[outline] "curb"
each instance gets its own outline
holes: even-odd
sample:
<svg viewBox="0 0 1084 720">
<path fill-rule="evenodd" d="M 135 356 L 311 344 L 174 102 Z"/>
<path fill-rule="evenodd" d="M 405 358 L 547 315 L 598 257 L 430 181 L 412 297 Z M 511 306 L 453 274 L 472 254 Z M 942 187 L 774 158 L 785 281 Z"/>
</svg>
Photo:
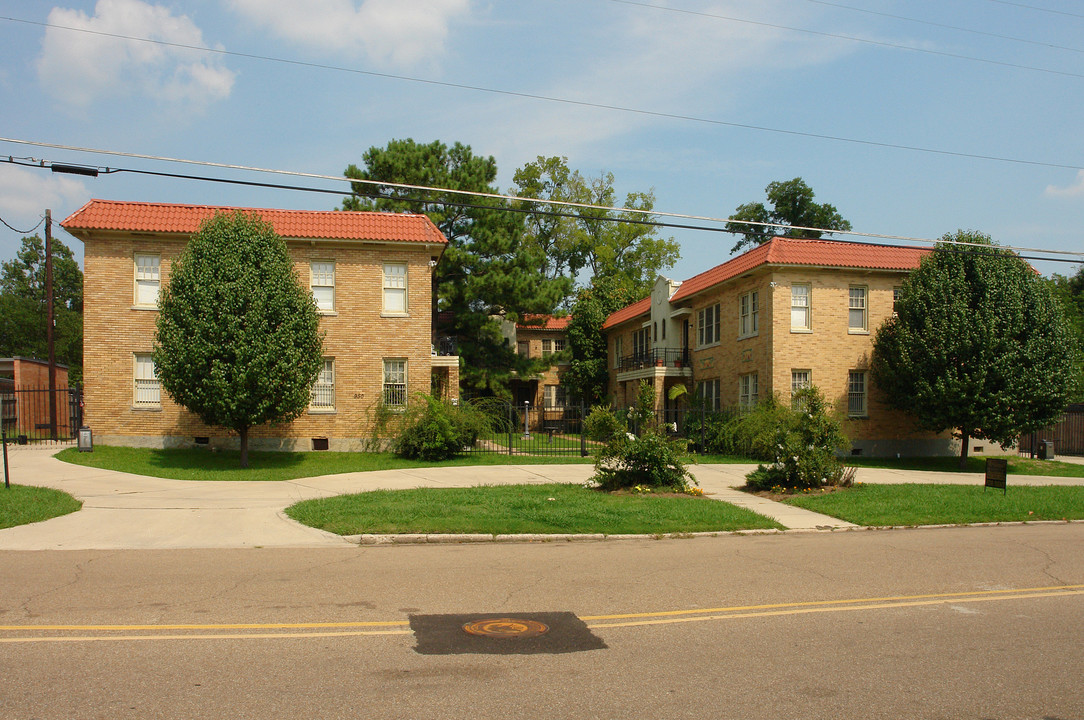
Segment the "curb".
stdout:
<svg viewBox="0 0 1084 720">
<path fill-rule="evenodd" d="M 717 537 L 877 531 L 933 529 L 1006 527 L 1029 525 L 1057 525 L 1084 524 L 1084 520 L 1036 520 L 1026 521 L 931 525 L 826 527 L 787 529 L 757 529 L 679 533 L 609 535 L 601 534 L 437 534 L 367 534 L 340 536 L 349 543 L 366 546 L 419 545 L 436 544 L 460 544 L 561 543 L 639 540 L 679 540 Z"/>
</svg>

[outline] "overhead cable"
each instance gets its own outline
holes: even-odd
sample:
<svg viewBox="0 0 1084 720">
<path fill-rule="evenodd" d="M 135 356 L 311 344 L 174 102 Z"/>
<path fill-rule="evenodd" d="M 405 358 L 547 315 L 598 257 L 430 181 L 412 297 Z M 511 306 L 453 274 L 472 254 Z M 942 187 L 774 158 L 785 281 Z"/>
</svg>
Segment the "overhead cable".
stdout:
<svg viewBox="0 0 1084 720">
<path fill-rule="evenodd" d="M 727 127 L 890 149 L 1025 165 L 1076 170 L 1084 169 L 1084 165 L 1046 162 L 931 148 L 779 128 L 687 115 L 531 93 L 498 89 L 482 86 L 428 79 L 275 57 L 137 37 L 58 25 L 3 16 L 0 20 L 30 24 L 185 49 L 201 51 L 220 55 L 244 58 L 416 83 L 583 107 Z"/>
</svg>

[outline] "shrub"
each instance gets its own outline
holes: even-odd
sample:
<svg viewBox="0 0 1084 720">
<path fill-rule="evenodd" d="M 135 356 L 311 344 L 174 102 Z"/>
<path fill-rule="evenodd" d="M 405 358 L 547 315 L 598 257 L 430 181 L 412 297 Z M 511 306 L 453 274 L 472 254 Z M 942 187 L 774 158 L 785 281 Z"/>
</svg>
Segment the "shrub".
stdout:
<svg viewBox="0 0 1084 720">
<path fill-rule="evenodd" d="M 589 439 L 598 442 L 607 442 L 617 436 L 626 432 L 626 423 L 616 415 L 610 407 L 600 405 L 592 407 L 590 412 L 584 421 L 584 430 Z"/>
<path fill-rule="evenodd" d="M 837 420 L 829 416 L 824 398 L 816 388 L 799 390 L 794 397 L 795 409 L 787 409 L 776 402 L 772 412 L 780 414 L 782 421 L 775 429 L 771 465 L 761 465 L 746 477 L 748 486 L 755 490 L 768 490 L 773 488 L 796 489 L 815 488 L 827 485 L 848 484 L 853 475 L 847 475 L 843 464 L 835 452 L 848 444 Z M 765 430 L 760 428 L 757 441 L 762 441 L 760 434 Z"/>
<path fill-rule="evenodd" d="M 485 415 L 468 404 L 455 406 L 446 401 L 425 395 L 418 395 L 423 402 L 413 404 L 405 411 L 398 431 L 392 441 L 392 449 L 395 454 L 408 458 L 433 461 L 448 459 L 456 456 L 474 444 L 487 427 L 487 419 Z"/>
<path fill-rule="evenodd" d="M 612 420 L 605 418 L 601 409 L 595 408 L 600 411 L 596 423 L 608 431 L 617 426 L 618 431 L 612 433 L 596 457 L 594 481 L 601 489 L 609 491 L 640 486 L 665 488 L 680 492 L 688 492 L 695 483 L 685 466 L 686 441 L 682 439 L 668 439 L 655 418 L 654 405 L 654 388 L 643 380 L 640 385 L 637 406 L 629 411 L 629 418 L 639 433 L 621 432 L 621 421 L 610 413 Z"/>
</svg>

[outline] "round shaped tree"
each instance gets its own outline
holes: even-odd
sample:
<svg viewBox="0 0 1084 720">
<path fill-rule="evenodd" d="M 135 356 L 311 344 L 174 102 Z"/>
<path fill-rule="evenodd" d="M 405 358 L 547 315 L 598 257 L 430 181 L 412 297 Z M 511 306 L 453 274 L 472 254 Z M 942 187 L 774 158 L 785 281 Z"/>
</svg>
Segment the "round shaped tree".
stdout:
<svg viewBox="0 0 1084 720">
<path fill-rule="evenodd" d="M 239 433 L 242 467 L 248 467 L 248 429 L 270 422 L 286 422 L 299 416 L 309 404 L 311 388 L 322 366 L 322 338 L 315 301 L 296 275 L 284 240 L 255 214 L 218 213 L 193 236 L 179 260 L 174 262 L 168 284 L 161 290 L 153 359 L 161 385 L 174 401 L 199 416 L 204 423 L 229 428 Z"/>
<path fill-rule="evenodd" d="M 952 429 L 961 438 L 961 468 L 965 465 L 970 438 L 986 438 L 1007 447 L 1021 435 L 1055 421 L 1067 405 L 1073 383 L 1074 340 L 1049 288 L 1024 260 L 994 244 L 982 233 L 959 231 L 942 239 L 974 244 L 970 246 L 941 243 L 904 282 L 895 316 L 879 328 L 874 342 L 872 372 L 875 383 L 884 391 L 888 404 L 912 414 L 921 428 L 937 432 Z"/>
</svg>

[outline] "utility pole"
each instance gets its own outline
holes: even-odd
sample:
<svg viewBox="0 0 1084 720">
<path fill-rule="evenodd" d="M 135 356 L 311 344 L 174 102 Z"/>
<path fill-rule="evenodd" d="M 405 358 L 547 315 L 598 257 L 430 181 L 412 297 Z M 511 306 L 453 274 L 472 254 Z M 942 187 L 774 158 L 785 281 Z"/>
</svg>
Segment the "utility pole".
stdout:
<svg viewBox="0 0 1084 720">
<path fill-rule="evenodd" d="M 50 438 L 55 441 L 57 437 L 56 367 L 54 339 L 55 320 L 54 315 L 51 216 L 51 209 L 45 209 L 45 288 L 47 311 L 48 378 L 49 384 L 49 416 Z"/>
</svg>

